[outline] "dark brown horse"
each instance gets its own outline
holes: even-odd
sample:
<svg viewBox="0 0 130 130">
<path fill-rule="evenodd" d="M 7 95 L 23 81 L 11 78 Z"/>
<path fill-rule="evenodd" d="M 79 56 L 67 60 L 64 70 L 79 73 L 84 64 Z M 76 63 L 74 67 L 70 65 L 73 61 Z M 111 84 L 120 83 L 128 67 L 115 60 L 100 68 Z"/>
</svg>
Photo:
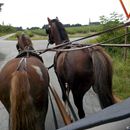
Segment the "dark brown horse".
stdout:
<svg viewBox="0 0 130 130">
<path fill-rule="evenodd" d="M 112 92 L 112 73 L 113 75 L 112 68 L 112 64 L 110 56 L 100 47 L 94 47 L 92 48 L 79 50 L 66 52 L 60 52 L 56 53 L 54 60 L 54 66 L 57 77 L 61 87 L 62 91 L 63 100 L 65 101 L 66 99 L 65 92 L 66 94 L 66 84 L 72 92 L 74 100 L 74 102 L 78 110 L 79 117 L 82 118 L 86 115 L 85 114 L 83 108 L 83 103 L 82 105 L 84 95 L 90 88 L 92 86 L 94 90 L 98 95 L 102 109 L 115 103 Z M 47 30 L 47 32 L 49 36 L 49 40 L 50 44 L 51 44 L 55 43 L 56 45 L 60 44 L 64 44 L 69 41 L 69 39 L 64 27 L 61 22 L 57 19 L 52 20 L 48 18 L 49 27 Z"/>
<path fill-rule="evenodd" d="M 33 49 L 32 43 L 29 37 L 23 34 L 19 36 L 18 37 L 18 41 L 17 48 L 19 49 L 20 53 L 17 57 L 9 61 L 3 68 L 0 73 L 0 99 L 3 104 L 9 113 L 9 129 L 12 130 L 44 130 L 44 127 L 45 119 L 48 107 L 48 95 L 49 77 L 47 69 L 45 68 L 44 64 L 41 59 L 38 55 L 32 52 L 31 53 L 27 50 L 34 50 Z M 26 52 L 23 52 L 23 50 L 26 50 Z"/>
</svg>

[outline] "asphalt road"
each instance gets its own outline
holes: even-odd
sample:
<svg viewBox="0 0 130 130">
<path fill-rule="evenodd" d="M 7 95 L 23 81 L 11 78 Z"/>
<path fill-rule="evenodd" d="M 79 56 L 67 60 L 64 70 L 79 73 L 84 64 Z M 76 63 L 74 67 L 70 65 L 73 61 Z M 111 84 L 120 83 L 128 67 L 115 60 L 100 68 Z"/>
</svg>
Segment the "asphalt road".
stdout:
<svg viewBox="0 0 130 130">
<path fill-rule="evenodd" d="M 1 38 L 0 39 L 0 68 L 2 68 L 6 63 L 6 62 L 15 57 L 18 53 L 15 47 L 16 43 L 16 41 L 9 41 L 4 39 L 6 38 L 3 37 Z M 85 97 L 84 95 L 83 105 L 84 103 L 84 108 L 86 116 L 89 114 L 93 113 L 100 110 L 100 107 L 99 102 L 97 96 L 93 91 L 91 88 L 90 91 L 86 93 Z M 4 107 L 0 101 L 0 130 L 8 130 L 8 114 Z M 49 102 L 49 107 L 46 120 L 46 130 L 55 130 L 54 122 L 53 117 L 52 111 L 50 103 Z M 57 80 L 56 76 L 53 69 L 50 69 L 49 71 L 50 79 L 51 83 L 55 88 L 60 97 L 61 97 L 61 92 L 60 87 Z M 43 59 L 46 66 L 47 67 L 53 64 L 53 58 L 55 53 L 53 52 L 47 52 L 41 55 L 43 58 Z M 47 41 L 45 40 L 37 40 L 33 41 L 34 45 L 33 43 L 35 49 L 45 49 L 46 47 Z M 58 109 L 57 106 L 58 105 L 55 105 L 55 101 L 53 98 L 53 104 L 54 102 L 56 114 L 58 122 L 58 127 L 60 128 L 65 125 L 64 124 Z M 69 96 L 72 104 L 73 105 L 76 112 L 77 114 L 77 110 L 73 103 L 73 99 L 71 94 L 71 92 Z"/>
</svg>

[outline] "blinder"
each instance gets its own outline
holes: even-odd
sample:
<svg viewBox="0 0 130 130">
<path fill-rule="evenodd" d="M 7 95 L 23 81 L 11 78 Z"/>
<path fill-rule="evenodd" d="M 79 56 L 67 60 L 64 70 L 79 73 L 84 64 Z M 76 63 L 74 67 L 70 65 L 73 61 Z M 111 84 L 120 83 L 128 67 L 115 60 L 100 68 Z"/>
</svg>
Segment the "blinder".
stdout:
<svg viewBox="0 0 130 130">
<path fill-rule="evenodd" d="M 45 31 L 46 29 L 46 34 L 49 34 L 50 30 L 50 28 L 46 28 Z"/>
<path fill-rule="evenodd" d="M 53 44 L 54 42 L 54 40 L 52 36 L 51 35 L 51 29 L 52 28 L 48 27 L 44 30 L 46 30 L 46 34 L 48 35 L 48 40 L 49 44 Z"/>
<path fill-rule="evenodd" d="M 19 53 L 21 50 L 17 42 L 16 46 L 16 50 L 17 49 Z"/>
</svg>

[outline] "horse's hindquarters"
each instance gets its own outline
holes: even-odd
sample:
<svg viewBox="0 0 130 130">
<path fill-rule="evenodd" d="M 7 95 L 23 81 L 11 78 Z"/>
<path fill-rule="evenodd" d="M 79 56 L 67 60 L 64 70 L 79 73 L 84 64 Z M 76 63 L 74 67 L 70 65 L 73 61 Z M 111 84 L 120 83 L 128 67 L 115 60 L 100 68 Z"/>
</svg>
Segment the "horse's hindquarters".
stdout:
<svg viewBox="0 0 130 130">
<path fill-rule="evenodd" d="M 94 81 L 93 66 L 92 60 L 91 56 L 90 56 L 88 51 L 84 51 L 80 50 L 81 51 L 75 51 L 64 53 L 64 52 L 59 55 L 55 62 L 56 64 L 55 63 L 56 68 L 55 68 L 57 73 L 59 73 L 57 74 L 66 80 L 66 82 L 68 82 L 76 85 L 77 83 L 79 84 L 83 84 L 81 85 L 86 86 L 88 84 L 92 85 Z"/>
<path fill-rule="evenodd" d="M 26 58 L 26 64 L 20 63 L 21 58 L 16 58 L 8 62 L 3 68 L 0 73 L 0 99 L 9 113 L 12 111 L 12 105 L 14 109 L 14 106 L 15 106 L 20 109 L 19 110 L 19 113 L 26 112 L 22 115 L 27 114 L 25 113 L 31 113 L 31 112 L 32 108 L 34 108 L 32 114 L 33 116 L 35 115 L 37 119 L 37 123 L 32 123 L 42 127 L 43 130 L 44 128 L 44 124 L 47 111 L 48 107 L 48 95 L 49 77 L 48 72 L 47 70 L 41 61 L 35 57 L 28 57 L 30 58 Z M 26 119 L 22 119 L 23 117 L 19 118 L 19 120 L 28 120 L 28 117 L 30 118 L 31 118 L 31 114 L 28 116 L 28 114 L 26 116 L 25 115 Z M 25 104 L 28 103 L 33 107 L 30 106 L 31 109 L 26 109 L 25 108 L 30 105 Z M 14 105 L 15 101 L 16 100 L 16 105 L 15 105 Z M 22 129 L 24 125 L 22 125 L 21 123 Z M 18 102 L 19 106 L 19 108 L 17 105 Z M 21 109 L 25 109 L 24 110 L 20 111 Z M 13 102 L 10 102 L 10 98 L 11 100 Z M 30 104 L 29 102 L 33 101 Z M 30 99 L 32 100 L 28 100 L 29 99 Z M 19 69 L 18 67 L 19 65 Z M 15 75 L 15 79 L 14 77 Z M 12 87 L 11 85 L 12 83 Z M 15 100 L 14 99 L 15 96 Z"/>
<path fill-rule="evenodd" d="M 39 113 L 39 117 L 43 119 L 46 115 L 48 107 L 48 93 L 49 79 L 49 75 L 47 70 L 41 61 L 38 61 L 40 60 L 34 57 L 31 57 L 31 58 L 27 60 L 27 69 L 28 77 L 30 84 L 31 89 L 30 90 L 30 94 L 32 95 L 34 104 L 36 109 Z"/>
</svg>

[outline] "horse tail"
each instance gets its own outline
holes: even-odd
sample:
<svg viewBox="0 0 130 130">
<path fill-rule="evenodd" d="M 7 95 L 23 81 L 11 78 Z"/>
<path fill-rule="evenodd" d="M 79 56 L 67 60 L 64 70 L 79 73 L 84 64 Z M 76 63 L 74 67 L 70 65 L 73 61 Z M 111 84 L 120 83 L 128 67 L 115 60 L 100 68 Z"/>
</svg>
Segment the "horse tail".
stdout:
<svg viewBox="0 0 130 130">
<path fill-rule="evenodd" d="M 17 71 L 13 73 L 11 81 L 11 87 L 10 100 L 11 104 L 10 117 L 10 130 L 36 130 L 35 124 L 36 124 L 35 110 L 34 109 L 33 105 L 33 101 L 30 94 L 30 86 L 27 73 L 26 71 Z"/>
<path fill-rule="evenodd" d="M 102 48 L 98 47 L 92 49 L 95 49 L 92 52 L 92 58 L 94 70 L 95 80 L 94 87 L 93 87 L 95 91 L 98 95 L 101 106 L 103 108 L 107 107 L 114 104 L 115 102 L 112 92 L 112 82 L 113 72 L 112 61 L 110 57 Z"/>
</svg>

